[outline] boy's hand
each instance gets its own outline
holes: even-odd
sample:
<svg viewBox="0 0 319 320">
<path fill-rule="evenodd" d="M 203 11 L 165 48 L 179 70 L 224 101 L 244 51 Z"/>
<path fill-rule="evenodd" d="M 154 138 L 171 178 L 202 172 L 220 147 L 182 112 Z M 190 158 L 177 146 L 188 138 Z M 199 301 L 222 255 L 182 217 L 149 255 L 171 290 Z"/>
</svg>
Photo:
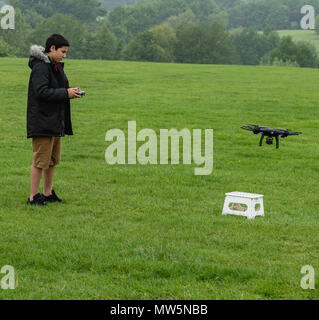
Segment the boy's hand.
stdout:
<svg viewBox="0 0 319 320">
<path fill-rule="evenodd" d="M 80 91 L 80 89 L 78 88 L 71 88 L 67 89 L 68 91 L 68 93 L 69 99 L 80 98 L 81 98 Z"/>
</svg>

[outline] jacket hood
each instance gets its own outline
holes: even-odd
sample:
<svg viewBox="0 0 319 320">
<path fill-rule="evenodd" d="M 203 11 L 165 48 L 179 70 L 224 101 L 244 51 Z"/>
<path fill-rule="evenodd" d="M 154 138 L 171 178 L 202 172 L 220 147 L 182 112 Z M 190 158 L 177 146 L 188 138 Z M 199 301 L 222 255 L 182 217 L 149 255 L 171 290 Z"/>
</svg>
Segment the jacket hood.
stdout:
<svg viewBox="0 0 319 320">
<path fill-rule="evenodd" d="M 32 69 L 35 64 L 41 61 L 42 61 L 49 64 L 51 62 L 48 56 L 44 53 L 45 49 L 44 47 L 37 45 L 32 45 L 30 49 L 30 55 L 29 64 L 28 64 L 31 69 Z"/>
</svg>

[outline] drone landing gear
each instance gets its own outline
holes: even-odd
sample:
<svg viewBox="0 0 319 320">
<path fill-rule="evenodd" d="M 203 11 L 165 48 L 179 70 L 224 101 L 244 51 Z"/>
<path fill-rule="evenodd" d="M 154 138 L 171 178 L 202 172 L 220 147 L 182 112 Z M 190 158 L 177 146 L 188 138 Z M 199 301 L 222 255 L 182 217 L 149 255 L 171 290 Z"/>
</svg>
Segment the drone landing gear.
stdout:
<svg viewBox="0 0 319 320">
<path fill-rule="evenodd" d="M 259 144 L 260 148 L 262 145 L 263 140 L 265 136 L 263 135 L 262 134 Z"/>
<path fill-rule="evenodd" d="M 274 144 L 273 143 L 273 137 L 269 136 L 267 136 L 266 143 L 270 145 Z M 279 136 L 275 136 L 276 140 L 276 147 L 278 150 L 279 146 Z M 262 134 L 259 144 L 259 146 L 262 146 L 262 143 L 264 139 L 265 135 L 263 134 Z"/>
</svg>

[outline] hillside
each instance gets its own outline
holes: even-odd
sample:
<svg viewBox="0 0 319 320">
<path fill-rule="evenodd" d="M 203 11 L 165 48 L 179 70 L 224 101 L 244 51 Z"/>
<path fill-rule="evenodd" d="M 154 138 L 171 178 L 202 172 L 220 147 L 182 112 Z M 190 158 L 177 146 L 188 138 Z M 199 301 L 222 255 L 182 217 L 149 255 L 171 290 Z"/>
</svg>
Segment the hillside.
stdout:
<svg viewBox="0 0 319 320">
<path fill-rule="evenodd" d="M 318 162 L 319 108 L 319 72 L 315 69 L 123 62 L 66 60 L 65 67 L 71 86 L 79 86 L 88 93 L 85 98 L 72 102 L 72 116 L 75 136 L 63 139 L 62 164 L 56 169 L 55 188 L 66 204 L 52 204 L 45 208 L 31 208 L 26 205 L 29 189 L 29 174 L 32 156 L 31 141 L 26 139 L 26 99 L 29 73 L 26 59 L 0 58 L 0 147 L 1 151 L 0 174 L 2 181 L 0 215 L 0 265 L 11 265 L 15 268 L 18 287 L 14 290 L 0 290 L 0 299 L 267 299 L 318 299 L 318 290 L 303 290 L 300 286 L 302 266 L 311 264 L 317 271 L 319 267 L 318 248 L 318 185 L 319 177 Z M 214 129 L 214 170 L 209 176 L 194 176 L 194 169 L 198 165 L 108 165 L 105 160 L 105 150 L 111 143 L 105 141 L 106 132 L 111 129 L 120 128 L 127 138 L 128 121 L 137 121 L 137 131 L 148 128 L 159 134 L 160 129 Z M 265 217 L 248 220 L 244 217 L 221 216 L 225 193 L 231 190 L 264 194 Z M 301 131 L 303 135 L 282 139 L 278 150 L 272 145 L 258 146 L 259 137 L 239 128 L 246 123 L 283 127 Z"/>
</svg>

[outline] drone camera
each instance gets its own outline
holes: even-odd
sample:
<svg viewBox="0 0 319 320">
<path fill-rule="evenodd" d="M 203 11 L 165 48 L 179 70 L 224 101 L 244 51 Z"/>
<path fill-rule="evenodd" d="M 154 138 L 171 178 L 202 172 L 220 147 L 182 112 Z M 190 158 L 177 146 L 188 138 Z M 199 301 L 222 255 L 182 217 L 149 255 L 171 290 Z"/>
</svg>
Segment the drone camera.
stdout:
<svg viewBox="0 0 319 320">
<path fill-rule="evenodd" d="M 273 138 L 271 137 L 267 137 L 266 142 L 268 145 L 272 145 L 273 143 Z"/>
</svg>

